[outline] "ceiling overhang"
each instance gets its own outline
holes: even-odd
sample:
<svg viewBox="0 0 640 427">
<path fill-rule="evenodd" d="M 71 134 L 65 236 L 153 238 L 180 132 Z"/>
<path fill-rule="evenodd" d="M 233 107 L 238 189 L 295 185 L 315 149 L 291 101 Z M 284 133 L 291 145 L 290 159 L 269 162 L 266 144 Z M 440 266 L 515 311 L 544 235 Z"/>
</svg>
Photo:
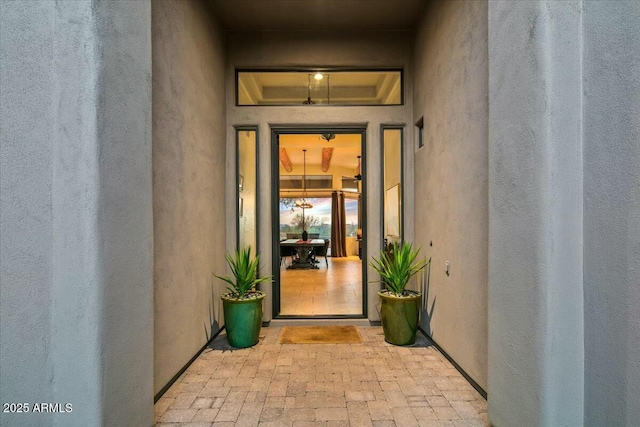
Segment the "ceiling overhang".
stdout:
<svg viewBox="0 0 640 427">
<path fill-rule="evenodd" d="M 427 2 L 427 0 L 263 0 L 208 0 L 216 18 L 225 31 L 394 31 L 410 31 L 415 28 Z"/>
</svg>

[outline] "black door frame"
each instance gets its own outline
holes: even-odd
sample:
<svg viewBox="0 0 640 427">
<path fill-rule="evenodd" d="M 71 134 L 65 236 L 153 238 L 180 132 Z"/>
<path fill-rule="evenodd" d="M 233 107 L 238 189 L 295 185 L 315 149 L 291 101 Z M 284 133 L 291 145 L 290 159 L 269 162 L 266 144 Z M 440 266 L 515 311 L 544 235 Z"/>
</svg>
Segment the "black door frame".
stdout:
<svg viewBox="0 0 640 427">
<path fill-rule="evenodd" d="M 273 302 L 272 306 L 274 319 L 360 319 L 367 318 L 368 313 L 367 300 L 367 270 L 366 266 L 367 254 L 366 250 L 367 246 L 367 188 L 366 173 L 362 173 L 361 211 L 362 221 L 361 226 L 363 230 L 362 249 L 362 313 L 357 315 L 310 315 L 306 316 L 300 315 L 280 315 L 281 306 L 280 301 L 280 274 L 279 209 L 280 188 L 279 183 L 279 134 L 322 134 L 326 133 L 345 134 L 359 134 L 361 138 L 361 170 L 366 172 L 366 125 L 286 125 L 278 126 L 274 125 L 270 127 L 271 133 L 271 165 L 272 169 L 271 176 L 272 188 L 271 195 L 272 221 L 272 269 L 274 282 L 273 291 Z"/>
</svg>

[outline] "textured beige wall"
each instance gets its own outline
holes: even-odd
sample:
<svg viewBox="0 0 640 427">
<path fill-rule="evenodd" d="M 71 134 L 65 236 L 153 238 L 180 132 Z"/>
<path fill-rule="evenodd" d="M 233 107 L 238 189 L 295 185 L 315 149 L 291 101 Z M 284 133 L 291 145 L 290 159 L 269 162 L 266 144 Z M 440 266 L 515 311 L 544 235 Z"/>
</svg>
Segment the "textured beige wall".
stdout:
<svg viewBox="0 0 640 427">
<path fill-rule="evenodd" d="M 154 374 L 154 389 L 156 393 L 182 368 L 207 341 L 208 337 L 220 327 L 222 313 L 219 296 L 224 287 L 217 281 L 212 281 L 212 272 L 225 273 L 225 172 L 224 57 L 222 39 L 204 4 L 198 1 L 161 0 L 152 3 L 153 98 L 153 178 L 155 323 Z"/>
<path fill-rule="evenodd" d="M 487 91 L 488 79 L 487 2 L 438 1 L 431 4 L 422 22 L 416 39 L 414 110 L 416 120 L 424 116 L 424 147 L 415 152 L 415 239 L 425 255 L 432 258 L 428 287 L 427 311 L 422 318 L 423 326 L 440 346 L 484 389 L 487 383 L 487 302 L 488 168 Z M 451 261 L 450 277 L 445 274 L 445 261 Z"/>
</svg>

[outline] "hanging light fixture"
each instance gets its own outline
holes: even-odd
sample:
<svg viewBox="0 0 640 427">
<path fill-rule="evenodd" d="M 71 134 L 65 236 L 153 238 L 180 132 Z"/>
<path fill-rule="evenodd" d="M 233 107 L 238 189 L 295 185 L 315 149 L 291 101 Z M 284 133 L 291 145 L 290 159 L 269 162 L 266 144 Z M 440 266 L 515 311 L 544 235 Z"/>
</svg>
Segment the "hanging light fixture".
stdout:
<svg viewBox="0 0 640 427">
<path fill-rule="evenodd" d="M 302 199 L 300 199 L 295 202 L 295 206 L 302 209 L 302 240 L 306 241 L 308 238 L 308 234 L 306 230 L 305 217 L 305 210 L 313 208 L 313 205 L 307 200 L 306 185 L 306 149 L 303 149 L 303 188 Z"/>
<path fill-rule="evenodd" d="M 305 105 L 312 105 L 317 103 L 310 98 L 311 81 L 311 74 L 308 74 L 308 98 L 302 103 Z"/>
<path fill-rule="evenodd" d="M 313 208 L 313 205 L 307 201 L 306 182 L 306 149 L 303 149 L 303 189 L 302 198 L 297 200 L 295 203 L 296 207 L 303 209 L 303 217 L 304 215 L 304 210 Z"/>
</svg>

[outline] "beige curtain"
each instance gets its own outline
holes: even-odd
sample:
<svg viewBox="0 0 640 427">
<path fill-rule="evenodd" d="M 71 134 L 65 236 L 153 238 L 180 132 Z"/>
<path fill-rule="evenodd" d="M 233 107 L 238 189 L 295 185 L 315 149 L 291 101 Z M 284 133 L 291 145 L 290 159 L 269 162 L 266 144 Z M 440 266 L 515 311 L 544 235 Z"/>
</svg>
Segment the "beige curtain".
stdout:
<svg viewBox="0 0 640 427">
<path fill-rule="evenodd" d="M 347 256 L 346 249 L 346 219 L 344 194 L 335 192 L 332 195 L 332 218 L 331 241 L 331 257 L 343 257 Z"/>
</svg>

